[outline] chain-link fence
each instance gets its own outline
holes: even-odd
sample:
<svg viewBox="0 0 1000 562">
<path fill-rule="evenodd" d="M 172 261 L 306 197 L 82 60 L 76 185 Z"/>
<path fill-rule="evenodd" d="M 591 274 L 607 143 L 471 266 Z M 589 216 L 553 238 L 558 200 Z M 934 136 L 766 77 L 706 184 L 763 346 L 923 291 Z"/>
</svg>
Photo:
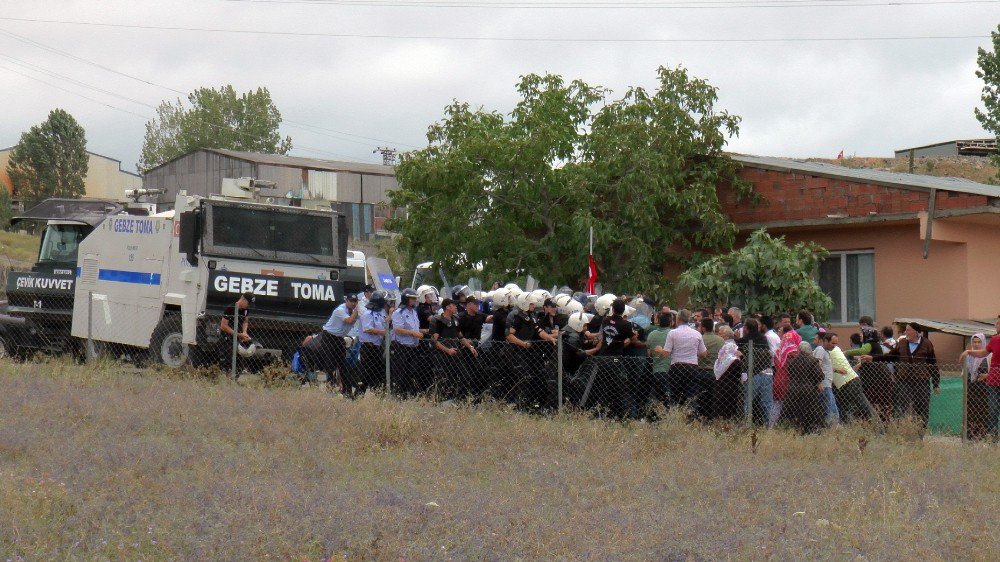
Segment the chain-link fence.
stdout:
<svg viewBox="0 0 1000 562">
<path fill-rule="evenodd" d="M 178 368 L 213 366 L 232 377 L 269 370 L 300 384 L 324 384 L 351 397 L 371 391 L 398 397 L 423 396 L 438 400 L 507 402 L 530 412 L 584 411 L 616 419 L 654 419 L 666 409 L 682 408 L 692 420 L 738 425 L 787 426 L 809 433 L 840 424 L 866 423 L 878 431 L 904 421 L 935 433 L 978 439 L 996 439 L 1000 387 L 986 385 L 989 360 L 965 363 L 938 363 L 893 352 L 872 356 L 851 356 L 832 345 L 773 350 L 769 345 L 716 341 L 701 357 L 679 350 L 667 355 L 661 346 L 627 345 L 616 355 L 601 354 L 584 335 L 565 329 L 546 340 L 441 338 L 396 334 L 387 314 L 373 321 L 361 314 L 339 327 L 346 335 L 336 335 L 324 329 L 324 320 L 284 313 L 234 307 L 200 314 L 185 314 L 184 302 L 165 306 L 160 299 L 142 299 L 140 286 L 133 298 L 119 300 L 93 293 L 81 303 L 64 296 L 40 296 L 12 301 L 0 318 L 0 342 L 3 354 L 25 359 L 37 353 L 70 353 L 82 359 L 108 356 L 144 365 L 159 363 Z"/>
</svg>

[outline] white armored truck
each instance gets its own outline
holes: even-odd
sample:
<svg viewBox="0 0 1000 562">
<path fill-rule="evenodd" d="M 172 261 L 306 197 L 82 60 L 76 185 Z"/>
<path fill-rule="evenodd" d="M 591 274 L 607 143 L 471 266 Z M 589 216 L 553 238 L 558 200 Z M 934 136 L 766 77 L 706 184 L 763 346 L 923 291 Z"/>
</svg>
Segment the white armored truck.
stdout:
<svg viewBox="0 0 1000 562">
<path fill-rule="evenodd" d="M 91 199 L 65 199 L 56 198 L 46 200 L 12 220 L 12 224 L 27 223 L 42 229 L 37 260 L 30 271 L 12 272 L 8 275 L 6 289 L 7 303 L 0 303 L 0 354 L 28 355 L 36 352 L 59 353 L 80 353 L 79 341 L 70 337 L 70 330 L 79 243 L 98 225 L 110 216 L 134 212 L 146 213 L 109 200 Z"/>
<path fill-rule="evenodd" d="M 145 217 L 111 216 L 101 223 L 79 245 L 72 327 L 72 335 L 93 342 L 98 349 L 129 349 L 171 366 L 212 360 L 227 344 L 218 327 L 222 312 L 247 291 L 256 295 L 250 317 L 251 335 L 262 348 L 279 351 L 288 360 L 304 336 L 318 328 L 344 296 L 345 288 L 347 233 L 343 216 L 337 213 L 223 198 L 192 196 L 179 194 L 173 211 Z"/>
</svg>

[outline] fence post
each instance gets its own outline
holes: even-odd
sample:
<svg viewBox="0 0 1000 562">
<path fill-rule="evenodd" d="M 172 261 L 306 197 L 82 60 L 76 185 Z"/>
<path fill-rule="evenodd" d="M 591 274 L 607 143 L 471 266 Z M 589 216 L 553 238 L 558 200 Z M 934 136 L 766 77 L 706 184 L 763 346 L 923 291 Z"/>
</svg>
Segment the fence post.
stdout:
<svg viewBox="0 0 1000 562">
<path fill-rule="evenodd" d="M 89 362 L 93 360 L 93 354 L 94 344 L 92 336 L 92 318 L 93 296 L 93 290 L 88 291 L 88 303 L 87 326 L 87 339 L 85 349 L 85 362 Z"/>
<path fill-rule="evenodd" d="M 235 381 L 237 377 L 236 369 L 237 371 L 238 344 L 238 333 L 240 328 L 238 320 L 239 318 L 239 308 L 238 304 L 234 304 L 234 314 L 232 326 L 233 335 L 232 344 L 231 378 Z"/>
<path fill-rule="evenodd" d="M 745 397 L 745 409 L 746 423 L 748 428 L 752 428 L 753 420 L 752 416 L 753 400 L 753 387 L 754 365 L 754 356 L 753 349 L 754 345 L 752 341 L 748 341 L 746 351 L 748 355 L 747 366 L 747 377 Z"/>
<path fill-rule="evenodd" d="M 558 401 L 557 412 L 561 414 L 563 406 L 563 377 L 564 373 L 563 356 L 563 335 L 562 331 L 557 331 L 557 399 Z"/>
<path fill-rule="evenodd" d="M 961 369 L 962 375 L 962 403 L 961 436 L 963 442 L 966 442 L 968 438 L 968 400 L 969 376 L 964 362 Z"/>
<path fill-rule="evenodd" d="M 391 352 L 391 318 L 387 313 L 385 324 L 385 331 L 383 343 L 384 362 L 385 386 L 386 397 L 391 397 Z"/>
</svg>

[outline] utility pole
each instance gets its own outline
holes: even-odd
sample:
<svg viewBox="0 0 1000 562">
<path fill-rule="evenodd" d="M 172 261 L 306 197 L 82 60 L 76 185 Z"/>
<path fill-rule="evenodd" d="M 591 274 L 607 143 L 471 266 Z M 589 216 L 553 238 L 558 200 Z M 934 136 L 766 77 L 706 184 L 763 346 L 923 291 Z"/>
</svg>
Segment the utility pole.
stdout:
<svg viewBox="0 0 1000 562">
<path fill-rule="evenodd" d="M 397 149 L 393 148 L 385 147 L 379 147 L 373 150 L 373 154 L 375 153 L 380 153 L 382 156 L 383 164 L 387 166 L 391 166 L 396 163 L 397 153 Z"/>
</svg>

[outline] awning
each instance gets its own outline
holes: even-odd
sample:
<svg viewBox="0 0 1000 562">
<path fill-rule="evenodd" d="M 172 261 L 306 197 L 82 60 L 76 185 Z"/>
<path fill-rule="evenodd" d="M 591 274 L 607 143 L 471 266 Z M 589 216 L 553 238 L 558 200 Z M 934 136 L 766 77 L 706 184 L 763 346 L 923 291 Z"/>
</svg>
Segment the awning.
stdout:
<svg viewBox="0 0 1000 562">
<path fill-rule="evenodd" d="M 996 334 L 994 327 L 994 321 L 966 320 L 938 320 L 919 318 L 896 318 L 893 323 L 901 326 L 911 322 L 915 322 L 930 332 L 939 332 L 966 337 L 970 337 L 977 333 L 982 333 L 988 337 Z"/>
<path fill-rule="evenodd" d="M 42 221 L 57 220 L 80 223 L 95 227 L 103 221 L 108 215 L 120 213 L 125 209 L 124 205 L 110 200 L 88 199 L 47 199 L 34 207 L 18 216 L 11 219 L 11 225 L 24 221 Z"/>
</svg>

